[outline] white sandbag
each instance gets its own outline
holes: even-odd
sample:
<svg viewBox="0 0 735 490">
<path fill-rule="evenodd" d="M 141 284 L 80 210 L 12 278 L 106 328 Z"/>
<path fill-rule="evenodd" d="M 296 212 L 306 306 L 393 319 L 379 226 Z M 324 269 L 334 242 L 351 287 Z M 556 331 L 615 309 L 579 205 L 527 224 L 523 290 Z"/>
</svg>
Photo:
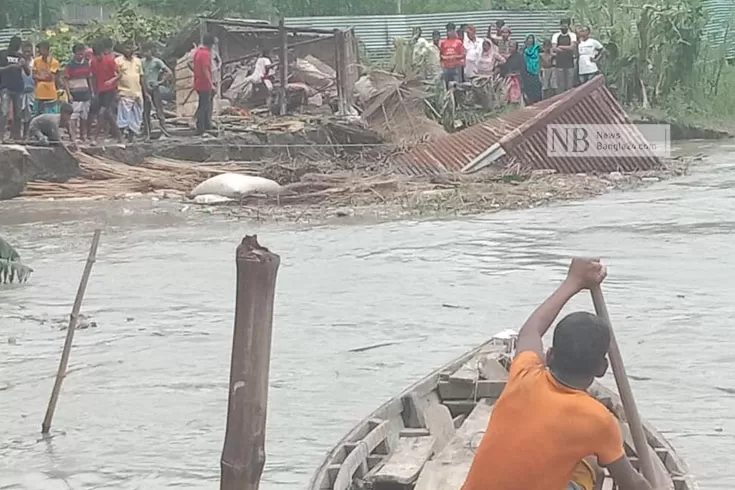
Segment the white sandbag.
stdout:
<svg viewBox="0 0 735 490">
<path fill-rule="evenodd" d="M 281 187 L 276 181 L 255 176 L 251 176 L 233 173 L 225 173 L 206 180 L 194 188 L 191 193 L 192 196 L 208 195 L 216 195 L 235 199 L 255 193 L 268 195 L 280 193 Z"/>
<path fill-rule="evenodd" d="M 218 195 L 210 194 L 202 194 L 204 195 L 199 195 L 194 198 L 194 202 L 197 204 L 219 204 L 231 202 L 235 201 L 234 199 Z"/>
</svg>

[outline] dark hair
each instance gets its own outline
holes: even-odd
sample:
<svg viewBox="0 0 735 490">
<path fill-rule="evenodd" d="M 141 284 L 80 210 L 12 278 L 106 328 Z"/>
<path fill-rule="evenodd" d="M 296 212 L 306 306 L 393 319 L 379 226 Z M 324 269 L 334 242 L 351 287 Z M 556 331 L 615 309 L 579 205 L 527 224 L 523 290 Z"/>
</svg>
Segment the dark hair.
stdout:
<svg viewBox="0 0 735 490">
<path fill-rule="evenodd" d="M 48 41 L 44 40 L 45 41 L 40 41 L 37 46 L 38 46 L 38 49 L 50 49 L 50 44 Z"/>
<path fill-rule="evenodd" d="M 570 26 L 571 24 L 571 19 L 567 17 L 568 18 L 562 18 L 560 22 L 560 25 L 565 25 Z"/>
<path fill-rule="evenodd" d="M 21 44 L 20 49 L 29 48 L 33 49 L 33 44 L 29 41 L 23 41 Z"/>
<path fill-rule="evenodd" d="M 61 104 L 60 110 L 60 114 L 72 114 L 73 112 L 73 106 L 70 104 L 65 102 Z"/>
<path fill-rule="evenodd" d="M 595 376 L 608 351 L 611 337 L 608 325 L 602 318 L 587 312 L 575 312 L 566 316 L 557 324 L 553 337 L 553 353 L 550 367 L 562 374 L 577 376 Z"/>
<path fill-rule="evenodd" d="M 20 37 L 18 36 L 13 36 L 10 40 L 8 46 L 9 50 L 12 51 L 18 51 L 20 48 L 22 41 Z"/>
<path fill-rule="evenodd" d="M 83 52 L 86 50 L 86 46 L 84 44 L 80 43 L 76 43 L 73 45 L 72 52 L 75 53 Z"/>
<path fill-rule="evenodd" d="M 451 31 L 456 30 L 456 26 L 453 22 L 449 22 L 448 24 L 447 22 L 446 29 L 447 31 Z"/>
<path fill-rule="evenodd" d="M 206 33 L 202 38 L 202 44 L 207 47 L 211 48 L 214 44 L 214 37 L 211 33 Z"/>
<path fill-rule="evenodd" d="M 505 21 L 503 20 L 497 20 L 496 23 L 496 27 L 498 27 L 499 28 L 504 26 L 505 25 Z"/>
<path fill-rule="evenodd" d="M 434 30 L 432 33 L 432 38 L 436 36 L 441 37 L 441 32 L 438 30 Z"/>
</svg>

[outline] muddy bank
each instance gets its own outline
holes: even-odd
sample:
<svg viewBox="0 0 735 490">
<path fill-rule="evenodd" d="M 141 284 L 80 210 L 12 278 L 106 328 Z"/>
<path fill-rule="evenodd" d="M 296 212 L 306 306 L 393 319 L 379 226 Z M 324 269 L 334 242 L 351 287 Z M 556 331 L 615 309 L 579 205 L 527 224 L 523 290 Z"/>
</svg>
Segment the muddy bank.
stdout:
<svg viewBox="0 0 735 490">
<path fill-rule="evenodd" d="M 120 193 L 115 200 L 123 202 L 123 207 L 146 208 L 156 214 L 173 215 L 186 219 L 204 215 L 253 223 L 325 224 L 330 223 L 361 223 L 411 219 L 467 216 L 504 210 L 535 208 L 562 201 L 586 199 L 611 192 L 632 190 L 687 173 L 693 159 L 675 159 L 667 162 L 663 168 L 654 171 L 627 173 L 616 172 L 598 175 L 534 172 L 522 175 L 506 173 L 501 170 L 487 171 L 473 175 L 450 175 L 422 179 L 376 175 L 366 176 L 364 171 L 340 169 L 334 162 L 331 174 L 305 173 L 301 170 L 279 165 L 266 168 L 271 177 L 277 178 L 276 168 L 281 172 L 280 180 L 299 179 L 294 185 L 312 187 L 312 192 L 289 193 L 288 188 L 278 197 L 249 196 L 240 201 L 214 205 L 197 205 L 182 192 L 164 190 L 151 193 Z M 76 201 L 110 200 L 103 197 L 87 196 Z M 21 198 L 13 201 L 50 201 L 44 198 Z M 60 199 L 59 202 L 70 202 L 76 199 Z M 320 169 L 326 170 L 324 162 Z"/>
<path fill-rule="evenodd" d="M 580 174 L 570 175 L 535 172 L 526 175 L 504 174 L 497 171 L 471 176 L 449 175 L 426 180 L 406 179 L 392 180 L 376 179 L 371 182 L 363 179 L 347 180 L 308 200 L 301 199 L 290 202 L 288 198 L 259 199 L 254 197 L 246 198 L 241 203 L 210 206 L 191 206 L 191 211 L 225 215 L 233 218 L 259 222 L 286 222 L 319 224 L 323 223 L 377 221 L 404 219 L 466 216 L 512 209 L 530 209 L 562 201 L 586 199 L 610 192 L 632 190 L 687 173 L 694 159 L 678 159 L 667 162 L 664 168 L 655 171 L 593 175 Z"/>
<path fill-rule="evenodd" d="M 370 130 L 332 118 L 308 126 L 301 124 L 295 125 L 299 120 L 281 122 L 284 130 L 269 130 L 229 133 L 203 140 L 197 137 L 169 138 L 131 144 L 113 144 L 83 147 L 85 153 L 95 156 L 102 156 L 131 165 L 139 165 L 147 158 L 156 156 L 192 162 L 235 161 L 257 162 L 270 159 L 307 158 L 317 158 L 324 154 L 358 153 L 368 148 L 385 146 L 379 135 Z"/>
<path fill-rule="evenodd" d="M 637 124 L 666 124 L 670 126 L 670 136 L 672 140 L 681 141 L 702 139 L 707 140 L 715 140 L 735 137 L 735 121 L 728 124 L 708 123 L 704 123 L 688 121 L 686 117 L 679 119 L 669 116 L 659 111 L 654 110 L 646 111 L 636 110 L 631 112 L 630 116 L 632 121 Z"/>
<path fill-rule="evenodd" d="M 80 169 L 77 161 L 66 149 L 60 146 L 52 147 L 41 147 L 14 145 L 0 145 L 0 200 L 13 198 L 21 194 L 29 181 L 41 180 L 51 182 L 64 182 L 79 175 Z"/>
</svg>

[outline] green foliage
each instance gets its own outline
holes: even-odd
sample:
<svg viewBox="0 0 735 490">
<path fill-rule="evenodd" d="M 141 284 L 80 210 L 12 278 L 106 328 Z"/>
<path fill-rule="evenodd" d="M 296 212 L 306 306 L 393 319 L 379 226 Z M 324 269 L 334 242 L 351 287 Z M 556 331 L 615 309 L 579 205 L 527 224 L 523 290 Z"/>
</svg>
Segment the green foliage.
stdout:
<svg viewBox="0 0 735 490">
<path fill-rule="evenodd" d="M 94 22 L 81 29 L 62 24 L 35 33 L 35 38 L 39 40 L 44 39 L 50 42 L 52 55 L 62 61 L 70 59 L 73 43 L 82 42 L 90 46 L 99 40 L 107 38 L 111 39 L 116 43 L 131 41 L 138 45 L 148 42 L 163 43 L 182 26 L 180 20 L 176 18 L 140 13 L 129 2 L 123 2 L 109 21 L 104 23 Z"/>
<path fill-rule="evenodd" d="M 33 270 L 21 262 L 20 256 L 14 248 L 0 237 L 0 284 L 4 284 L 16 282 L 26 282 Z"/>
<path fill-rule="evenodd" d="M 704 26 L 707 20 L 700 0 L 665 0 L 654 4 L 641 0 L 623 3 L 612 0 L 576 0 L 572 8 L 576 22 L 592 26 L 597 36 L 606 45 L 607 55 L 603 64 L 603 69 L 618 97 L 624 103 L 636 103 L 645 107 L 660 103 L 672 93 L 685 87 L 693 88 L 704 81 L 699 77 L 698 65 Z"/>
</svg>

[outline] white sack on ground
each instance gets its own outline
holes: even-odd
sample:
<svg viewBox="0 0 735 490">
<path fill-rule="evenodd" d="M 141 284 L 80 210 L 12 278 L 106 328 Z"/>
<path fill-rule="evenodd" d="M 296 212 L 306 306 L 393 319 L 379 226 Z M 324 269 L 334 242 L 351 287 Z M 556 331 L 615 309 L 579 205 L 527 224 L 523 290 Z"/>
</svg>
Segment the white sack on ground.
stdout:
<svg viewBox="0 0 735 490">
<path fill-rule="evenodd" d="M 276 194 L 280 192 L 281 186 L 276 182 L 272 180 L 260 177 L 231 173 L 225 173 L 206 180 L 194 188 L 191 192 L 192 196 L 209 195 L 216 195 L 236 199 L 252 194 Z"/>
<path fill-rule="evenodd" d="M 204 194 L 198 195 L 193 199 L 196 204 L 219 204 L 231 202 L 235 202 L 234 199 L 218 195 L 210 194 Z"/>
</svg>

